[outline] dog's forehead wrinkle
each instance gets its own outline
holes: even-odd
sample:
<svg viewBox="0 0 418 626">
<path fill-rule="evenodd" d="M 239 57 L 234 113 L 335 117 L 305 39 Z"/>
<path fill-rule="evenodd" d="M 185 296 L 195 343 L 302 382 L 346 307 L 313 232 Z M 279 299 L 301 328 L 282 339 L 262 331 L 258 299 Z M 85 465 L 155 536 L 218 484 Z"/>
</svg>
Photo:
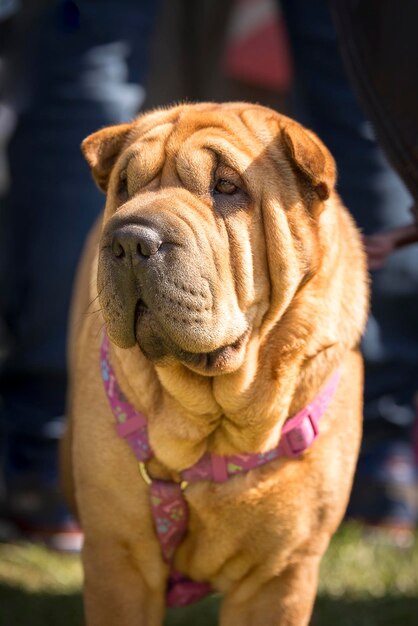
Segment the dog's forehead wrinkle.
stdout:
<svg viewBox="0 0 418 626">
<path fill-rule="evenodd" d="M 240 118 L 243 124 L 250 134 L 251 134 L 265 145 L 271 144 L 274 138 L 274 134 L 271 130 L 267 124 L 270 118 L 266 118 L 266 123 L 260 125 L 260 109 L 249 108 L 240 112 Z M 257 119 L 257 123 L 254 125 L 254 117 L 258 118 Z"/>
<path fill-rule="evenodd" d="M 216 164 L 213 154 L 206 150 L 188 150 L 183 147 L 174 157 L 174 163 L 178 177 L 184 187 L 191 190 L 201 197 L 207 197 L 212 184 L 213 174 Z"/>
<path fill-rule="evenodd" d="M 144 134 L 150 129 L 169 123 L 175 124 L 180 116 L 182 107 L 180 106 L 174 107 L 160 107 L 151 111 L 141 114 L 134 120 L 132 130 L 134 132 Z"/>
<path fill-rule="evenodd" d="M 250 167 L 253 160 L 258 158 L 263 146 L 253 146 L 254 135 L 243 123 L 239 116 L 233 113 L 234 121 L 245 127 L 245 133 L 238 133 L 237 128 L 231 129 L 224 119 L 212 120 L 207 121 L 207 115 L 202 116 L 202 119 L 196 119 L 196 116 L 182 118 L 182 116 L 175 122 L 162 123 L 154 128 L 147 128 L 145 133 L 136 136 L 133 154 L 149 153 L 150 151 L 156 153 L 160 151 L 165 153 L 164 168 L 170 159 L 186 159 L 190 162 L 186 165 L 191 175 L 197 180 L 202 177 L 203 168 L 196 163 L 199 150 L 211 151 L 217 160 L 243 175 L 246 169 Z M 176 166 L 181 179 L 182 164 L 178 163 Z M 141 179 L 141 172 L 132 172 Z M 129 162 L 132 158 L 132 154 L 124 159 Z M 247 141 L 247 135 L 251 135 L 251 141 Z M 144 177 L 149 179 L 149 175 L 144 172 Z M 199 137 L 203 138 L 199 146 Z M 147 169 L 145 163 L 143 169 Z"/>
<path fill-rule="evenodd" d="M 132 148 L 119 163 L 120 172 L 127 171 L 128 184 L 135 193 L 148 184 L 158 176 L 160 176 L 167 162 L 165 155 L 164 142 L 158 139 L 154 139 L 144 146 L 141 140 L 136 142 Z"/>
<path fill-rule="evenodd" d="M 158 147 L 167 142 L 175 127 L 175 120 L 163 120 L 160 124 L 152 125 L 147 124 L 143 130 L 140 123 L 134 124 L 129 134 L 130 141 L 126 143 L 126 147 L 115 165 L 126 166 L 133 157 L 138 156 Z"/>
<path fill-rule="evenodd" d="M 152 128 L 145 130 L 147 131 L 138 138 L 143 142 L 147 143 L 163 139 L 167 140 L 175 128 L 175 122 L 171 121 L 168 121 L 152 127 Z"/>
<path fill-rule="evenodd" d="M 213 137 L 221 137 L 232 142 L 238 143 L 244 151 L 253 151 L 255 135 L 243 122 L 237 114 L 228 111 L 226 115 L 217 113 L 210 115 L 205 111 L 198 114 L 195 112 L 187 117 L 181 117 L 174 129 L 172 136 L 173 140 L 183 142 L 199 136 L 205 137 L 205 139 Z"/>
</svg>

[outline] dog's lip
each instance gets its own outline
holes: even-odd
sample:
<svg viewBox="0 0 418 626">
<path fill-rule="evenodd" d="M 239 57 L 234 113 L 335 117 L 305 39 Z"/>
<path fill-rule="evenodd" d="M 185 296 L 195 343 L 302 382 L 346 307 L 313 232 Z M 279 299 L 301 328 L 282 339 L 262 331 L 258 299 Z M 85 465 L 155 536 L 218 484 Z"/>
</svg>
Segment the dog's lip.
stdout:
<svg viewBox="0 0 418 626">
<path fill-rule="evenodd" d="M 217 375 L 234 371 L 241 362 L 240 358 L 247 344 L 251 330 L 249 326 L 247 329 L 234 341 L 209 352 L 193 352 L 184 350 L 179 347 L 174 348 L 175 358 L 194 372 L 208 376 Z M 144 299 L 140 298 L 136 304 L 134 316 L 134 328 L 136 329 L 139 320 L 151 312 Z"/>
<path fill-rule="evenodd" d="M 236 361 L 240 354 L 246 347 L 250 334 L 250 328 L 243 333 L 235 341 L 210 352 L 202 353 L 182 352 L 178 359 L 186 366 L 197 373 L 208 375 L 212 375 L 223 374 L 236 369 Z"/>
</svg>

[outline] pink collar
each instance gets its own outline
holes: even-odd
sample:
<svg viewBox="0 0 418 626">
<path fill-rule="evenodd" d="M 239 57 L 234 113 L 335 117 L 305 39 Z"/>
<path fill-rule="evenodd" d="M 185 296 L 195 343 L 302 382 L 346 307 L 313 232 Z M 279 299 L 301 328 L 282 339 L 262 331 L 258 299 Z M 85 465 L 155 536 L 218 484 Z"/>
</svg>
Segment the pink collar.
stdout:
<svg viewBox="0 0 418 626">
<path fill-rule="evenodd" d="M 335 392 L 339 378 L 338 369 L 332 376 L 326 385 L 310 403 L 285 423 L 278 445 L 268 452 L 223 456 L 207 453 L 193 466 L 182 472 L 182 483 L 150 479 L 144 464 L 154 456 L 149 443 L 146 418 L 127 401 L 117 382 L 115 374 L 110 362 L 108 336 L 104 334 L 101 349 L 101 363 L 102 375 L 107 396 L 116 420 L 116 430 L 118 435 L 127 441 L 139 462 L 140 473 L 149 486 L 151 505 L 156 532 L 159 539 L 164 560 L 171 566 L 175 551 L 182 540 L 187 530 L 188 508 L 183 492 L 189 483 L 206 480 L 221 483 L 238 474 L 242 474 L 283 456 L 294 458 L 299 456 L 312 445 L 319 433 L 319 422 L 326 410 Z M 194 602 L 212 592 L 209 584 L 192 581 L 172 570 L 168 584 L 167 606 L 185 606 Z"/>
</svg>

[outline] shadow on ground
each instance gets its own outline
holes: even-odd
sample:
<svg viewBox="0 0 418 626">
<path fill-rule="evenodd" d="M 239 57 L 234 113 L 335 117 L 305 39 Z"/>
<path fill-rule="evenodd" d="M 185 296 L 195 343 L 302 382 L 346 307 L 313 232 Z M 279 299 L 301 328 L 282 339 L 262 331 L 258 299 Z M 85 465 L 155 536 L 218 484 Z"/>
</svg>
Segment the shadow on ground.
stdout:
<svg viewBox="0 0 418 626">
<path fill-rule="evenodd" d="M 389 595 L 382 598 L 364 598 L 360 599 L 332 598 L 325 596 L 320 596 L 317 601 L 311 624 L 315 626 L 329 626 L 333 625 L 346 626 L 417 626 L 418 597 L 414 597 L 398 595 L 394 596 Z"/>
<path fill-rule="evenodd" d="M 324 595 L 318 598 L 311 626 L 330 626 L 336 623 L 340 626 L 417 626 L 418 598 L 398 595 L 379 598 L 352 599 L 342 598 L 335 599 Z M 77 592 L 65 594 L 51 594 L 31 592 L 7 585 L 0 584 L 0 626 L 83 626 L 83 615 L 81 594 Z M 216 626 L 219 601 L 214 597 L 186 609 L 170 610 L 164 626 Z"/>
<path fill-rule="evenodd" d="M 83 626 L 83 613 L 81 595 L 76 593 L 72 594 L 49 594 L 41 592 L 32 592 L 2 583 L 0 587 L 0 626 Z"/>
</svg>

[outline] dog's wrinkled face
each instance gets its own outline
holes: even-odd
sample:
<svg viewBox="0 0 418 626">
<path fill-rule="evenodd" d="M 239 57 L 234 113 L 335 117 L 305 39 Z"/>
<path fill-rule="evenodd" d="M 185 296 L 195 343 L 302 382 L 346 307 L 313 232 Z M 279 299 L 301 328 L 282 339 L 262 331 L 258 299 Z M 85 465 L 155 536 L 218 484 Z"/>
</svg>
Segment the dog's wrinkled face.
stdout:
<svg viewBox="0 0 418 626">
<path fill-rule="evenodd" d="M 261 325 L 275 300 L 282 307 L 313 268 L 312 235 L 305 250 L 299 233 L 289 216 L 303 213 L 303 228 L 312 230 L 313 213 L 328 195 L 334 176 L 332 159 L 317 139 L 286 118 L 261 107 L 241 104 L 219 105 L 184 105 L 142 116 L 132 123 L 102 130 L 86 139 L 82 147 L 97 182 L 108 193 L 100 251 L 98 277 L 99 297 L 110 338 L 123 349 L 138 344 L 148 358 L 159 363 L 176 359 L 197 372 L 210 375 L 234 371 L 243 363 L 248 338 Z M 295 238 L 294 253 L 283 258 L 269 249 L 290 238 Z M 272 262 L 279 264 L 272 277 Z"/>
</svg>

